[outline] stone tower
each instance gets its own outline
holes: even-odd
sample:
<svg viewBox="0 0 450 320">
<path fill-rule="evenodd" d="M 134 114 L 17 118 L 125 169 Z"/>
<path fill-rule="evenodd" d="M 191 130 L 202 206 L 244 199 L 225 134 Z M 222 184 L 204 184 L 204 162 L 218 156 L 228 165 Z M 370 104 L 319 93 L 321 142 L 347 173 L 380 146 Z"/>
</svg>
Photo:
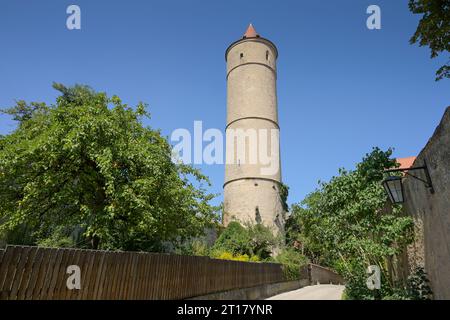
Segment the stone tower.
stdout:
<svg viewBox="0 0 450 320">
<path fill-rule="evenodd" d="M 261 37 L 250 24 L 242 39 L 236 41 L 227 48 L 225 55 L 227 66 L 227 100 L 226 155 L 223 222 L 226 227 L 230 221 L 237 220 L 244 224 L 249 223 L 262 223 L 272 229 L 275 235 L 284 230 L 284 211 L 280 195 L 281 171 L 279 151 L 279 133 L 276 86 L 276 61 L 278 54 L 276 46 L 270 41 Z M 271 160 L 267 161 L 268 156 Z"/>
</svg>

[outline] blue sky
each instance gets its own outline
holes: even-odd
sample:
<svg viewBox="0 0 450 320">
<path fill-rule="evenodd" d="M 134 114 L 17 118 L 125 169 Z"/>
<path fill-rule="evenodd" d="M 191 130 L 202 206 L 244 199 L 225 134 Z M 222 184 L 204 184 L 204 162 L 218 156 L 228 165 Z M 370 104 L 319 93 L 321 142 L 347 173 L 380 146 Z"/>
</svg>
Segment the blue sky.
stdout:
<svg viewBox="0 0 450 320">
<path fill-rule="evenodd" d="M 406 0 L 372 1 L 357 0 L 301 1 L 264 1 L 246 0 L 208 1 L 204 0 L 166 1 L 124 1 L 0 0 L 0 107 L 11 106 L 16 99 L 53 103 L 58 93 L 50 87 L 53 81 L 69 85 L 77 83 L 86 84 L 97 90 L 119 95 L 123 101 L 132 105 L 140 101 L 149 103 L 152 119 L 145 123 L 169 136 L 175 128 L 193 129 L 194 120 L 202 120 L 204 128 L 225 128 L 226 88 L 224 52 L 230 43 L 240 38 L 251 21 L 262 36 L 273 41 L 279 49 L 278 70 L 278 95 L 283 181 L 290 186 L 289 203 L 298 202 L 315 189 L 318 180 L 327 180 L 336 173 L 339 167 L 351 168 L 374 146 L 396 148 L 394 156 L 403 157 L 417 155 L 431 136 L 450 100 L 450 80 L 434 82 L 434 73 L 447 57 L 430 60 L 429 49 L 407 43 L 420 18 L 409 13 Z M 225 170 L 222 165 L 199 166 L 212 180 L 211 192 L 221 193 Z M 80 5 L 82 15 L 81 30 L 69 31 L 66 27 L 66 7 L 71 4 Z M 371 4 L 380 5 L 382 30 L 367 30 L 366 25 L 366 8 Z M 13 131 L 16 124 L 4 115 L 0 115 L 0 134 Z"/>
</svg>

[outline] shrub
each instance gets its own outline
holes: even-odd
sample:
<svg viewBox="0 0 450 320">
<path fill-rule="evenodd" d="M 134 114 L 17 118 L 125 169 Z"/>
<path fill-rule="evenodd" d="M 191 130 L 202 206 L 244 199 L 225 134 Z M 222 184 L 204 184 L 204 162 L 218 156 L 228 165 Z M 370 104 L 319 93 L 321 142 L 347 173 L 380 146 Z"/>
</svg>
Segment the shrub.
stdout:
<svg viewBox="0 0 450 320">
<path fill-rule="evenodd" d="M 50 248 L 71 248 L 75 246 L 74 242 L 73 241 L 70 237 L 63 237 L 59 238 L 47 238 L 39 242 L 38 241 L 38 246 L 40 246 Z"/>
<path fill-rule="evenodd" d="M 262 224 L 258 224 L 245 226 L 250 238 L 251 254 L 259 257 L 264 260 L 269 259 L 272 253 L 272 249 L 277 246 L 278 239 L 275 237 L 270 229 Z"/>
<path fill-rule="evenodd" d="M 408 277 L 406 290 L 408 297 L 414 300 L 427 300 L 432 298 L 432 292 L 427 275 L 423 268 L 418 268 Z"/>
<path fill-rule="evenodd" d="M 222 232 L 216 241 L 212 248 L 212 251 L 230 252 L 232 255 L 243 254 L 252 255 L 251 240 L 250 236 L 246 229 L 241 225 L 237 222 L 233 221 L 234 222 L 230 222 L 226 229 Z"/>
<path fill-rule="evenodd" d="M 212 248 L 212 252 L 217 251 L 222 252 L 224 251 L 232 253 L 233 256 L 246 255 L 249 257 L 257 256 L 259 260 L 265 260 L 269 259 L 273 248 L 276 244 L 276 240 L 269 228 L 261 224 L 251 225 L 244 227 L 238 222 L 232 221 L 227 227 L 219 236 Z"/>
<path fill-rule="evenodd" d="M 174 249 L 174 253 L 177 254 L 181 255 L 198 256 L 209 256 L 210 250 L 206 240 L 203 238 L 199 238 L 195 239 L 192 239 L 179 246 Z"/>
<path fill-rule="evenodd" d="M 233 260 L 233 256 L 234 257 L 232 253 L 228 252 L 221 252 L 221 254 L 220 252 L 216 258 L 218 259 L 229 260 Z"/>
<path fill-rule="evenodd" d="M 275 261 L 282 264 L 283 271 L 285 276 L 287 280 L 295 280 L 299 279 L 300 275 L 300 269 L 308 263 L 308 259 L 297 251 L 291 248 L 286 248 L 280 252 L 280 254 L 275 257 Z"/>
<path fill-rule="evenodd" d="M 226 251 L 213 251 L 211 257 L 218 259 L 227 260 L 241 261 L 250 262 L 259 262 L 260 260 L 258 256 L 252 255 L 254 256 L 248 256 L 247 254 L 239 255 L 241 254 L 234 255 L 233 253 Z"/>
<path fill-rule="evenodd" d="M 408 278 L 405 285 L 400 283 L 390 284 L 382 274 L 381 281 L 381 289 L 376 291 L 372 291 L 367 288 L 366 283 L 367 276 L 364 269 L 358 268 L 359 272 L 346 276 L 347 284 L 346 282 L 345 295 L 346 299 L 353 300 L 372 300 L 376 299 L 389 300 L 424 300 L 431 299 L 432 293 L 425 271 L 421 268 L 416 269 Z"/>
</svg>

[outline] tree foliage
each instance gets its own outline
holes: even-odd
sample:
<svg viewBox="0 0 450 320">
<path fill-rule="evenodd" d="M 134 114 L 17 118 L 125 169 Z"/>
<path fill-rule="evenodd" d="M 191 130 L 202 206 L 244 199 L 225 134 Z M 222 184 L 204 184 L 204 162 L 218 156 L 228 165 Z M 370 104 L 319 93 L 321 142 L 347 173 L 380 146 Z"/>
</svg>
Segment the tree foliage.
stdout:
<svg viewBox="0 0 450 320">
<path fill-rule="evenodd" d="M 124 104 L 118 96 L 109 97 L 104 93 L 98 93 L 85 86 L 66 87 L 55 83 L 53 87 L 61 92 L 54 105 L 42 103 L 19 101 L 14 107 L 4 110 L 19 122 L 16 131 L 0 138 L 0 231 L 9 231 L 25 227 L 32 232 L 36 242 L 51 243 L 55 232 L 67 230 L 66 234 L 81 228 L 84 244 L 77 244 L 93 248 L 133 250 L 160 250 L 165 242 L 179 242 L 202 233 L 215 219 L 215 209 L 208 203 L 214 196 L 207 194 L 203 186 L 209 179 L 190 166 L 172 163 L 171 158 L 171 148 L 167 140 L 157 131 L 143 125 L 142 119 L 149 116 L 145 104 L 140 103 L 134 108 Z"/>
<path fill-rule="evenodd" d="M 428 46 L 431 50 L 431 58 L 435 58 L 442 52 L 450 53 L 450 0 L 409 0 L 409 8 L 412 13 L 422 15 L 421 19 L 415 32 L 410 41 L 411 44 L 417 43 L 421 46 Z M 436 72 L 436 81 L 446 78 L 450 78 L 450 60 Z"/>
<path fill-rule="evenodd" d="M 370 265 L 379 265 L 382 270 L 388 285 L 392 285 L 387 274 L 386 259 L 402 252 L 406 244 L 411 243 L 413 223 L 412 218 L 399 215 L 400 207 L 395 206 L 390 210 L 384 210 L 387 203 L 387 197 L 381 185 L 384 169 L 396 166 L 395 160 L 390 160 L 391 150 L 383 151 L 375 147 L 372 152 L 364 157 L 361 163 L 357 164 L 356 169 L 351 171 L 340 169 L 339 175 L 332 178 L 329 182 L 321 183 L 319 188 L 304 199 L 302 203 L 293 206 L 293 219 L 296 219 L 300 233 L 299 238 L 307 249 L 305 254 L 314 262 L 332 267 L 348 278 L 360 275 L 365 276 L 365 270 Z"/>
</svg>

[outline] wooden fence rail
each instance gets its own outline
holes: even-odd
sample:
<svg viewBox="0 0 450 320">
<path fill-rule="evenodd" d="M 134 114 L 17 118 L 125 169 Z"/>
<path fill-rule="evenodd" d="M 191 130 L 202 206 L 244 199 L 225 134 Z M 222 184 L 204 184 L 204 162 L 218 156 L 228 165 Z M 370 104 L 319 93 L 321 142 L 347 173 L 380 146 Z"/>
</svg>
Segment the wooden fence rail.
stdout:
<svg viewBox="0 0 450 320">
<path fill-rule="evenodd" d="M 0 250 L 0 299 L 141 299 L 183 299 L 212 293 L 285 281 L 281 265 L 273 263 L 256 263 L 211 259 L 207 257 L 202 257 L 136 252 L 123 252 L 18 246 L 7 246 L 5 250 Z M 69 265 L 77 265 L 80 269 L 81 289 L 71 289 L 67 287 L 66 283 L 71 274 L 66 271 Z"/>
</svg>

